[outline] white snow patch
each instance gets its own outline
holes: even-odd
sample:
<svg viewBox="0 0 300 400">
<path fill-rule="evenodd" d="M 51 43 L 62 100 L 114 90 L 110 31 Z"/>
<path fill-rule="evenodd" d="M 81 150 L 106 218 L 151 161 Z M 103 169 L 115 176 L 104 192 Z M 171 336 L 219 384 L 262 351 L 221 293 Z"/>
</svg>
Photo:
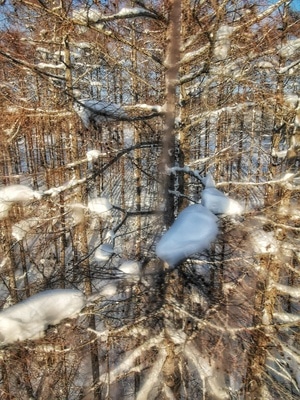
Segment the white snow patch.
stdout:
<svg viewBox="0 0 300 400">
<path fill-rule="evenodd" d="M 87 207 L 80 203 L 72 203 L 68 205 L 68 207 L 70 210 L 70 215 L 72 224 L 75 226 L 81 223 L 85 220 L 85 212 L 87 208 Z"/>
<path fill-rule="evenodd" d="M 298 49 L 300 49 L 300 37 L 299 39 L 295 39 L 287 41 L 279 50 L 279 54 L 283 57 L 287 57 L 287 58 L 291 57 L 297 53 Z"/>
<path fill-rule="evenodd" d="M 274 231 L 267 232 L 262 229 L 257 229 L 256 231 L 251 234 L 250 238 L 252 246 L 254 252 L 258 254 L 273 254 L 277 252 L 278 250 L 278 242 L 276 238 L 275 239 Z"/>
<path fill-rule="evenodd" d="M 86 180 L 86 178 L 77 179 L 74 177 L 72 177 L 69 181 L 62 185 L 57 187 L 54 187 L 50 188 L 45 191 L 44 190 L 44 195 L 50 195 L 51 197 L 55 197 L 59 195 L 62 192 L 68 189 L 72 189 L 74 187 L 85 182 Z M 71 165 L 77 165 L 73 163 L 72 163 L 68 165 L 71 167 Z"/>
<path fill-rule="evenodd" d="M 36 65 L 38 69 L 58 69 L 65 70 L 66 66 L 64 63 L 55 64 L 51 63 L 43 63 L 41 62 Z"/>
<path fill-rule="evenodd" d="M 300 299 L 300 287 L 295 287 L 287 285 L 280 284 L 275 282 L 271 282 L 270 285 L 275 288 L 282 294 L 288 295 L 294 298 L 295 299 Z"/>
<path fill-rule="evenodd" d="M 92 149 L 94 150 L 89 150 L 86 154 L 87 160 L 90 161 L 94 161 L 98 159 L 101 155 L 102 153 L 98 150 Z"/>
<path fill-rule="evenodd" d="M 283 344 L 282 345 L 282 349 L 284 356 L 286 362 L 293 375 L 292 376 L 296 379 L 298 392 L 299 391 L 300 385 L 300 357 L 299 350 L 295 348 L 292 346 L 287 346 Z"/>
<path fill-rule="evenodd" d="M 108 230 L 106 233 L 105 238 L 103 239 L 110 241 L 114 240 L 115 236 L 115 232 L 112 230 Z"/>
<path fill-rule="evenodd" d="M 97 198 L 90 199 L 88 202 L 88 208 L 91 213 L 94 213 L 101 216 L 101 217 L 105 219 L 110 217 L 111 216 L 111 212 L 112 206 L 108 199 L 105 197 L 95 197 Z"/>
<path fill-rule="evenodd" d="M 298 105 L 298 109 L 294 120 L 294 124 L 295 128 L 299 128 L 300 126 L 300 108 Z"/>
<path fill-rule="evenodd" d="M 182 211 L 167 232 L 161 238 L 156 247 L 156 255 L 173 267 L 191 255 L 209 248 L 211 244 L 215 239 L 218 233 L 217 217 L 206 208 L 199 204 L 189 206 Z"/>
<path fill-rule="evenodd" d="M 127 275 L 129 275 L 129 277 L 135 280 L 138 280 L 140 276 L 141 272 L 141 268 L 139 263 L 137 261 L 133 261 L 129 260 L 128 261 L 124 261 L 118 268 L 120 271 Z"/>
<path fill-rule="evenodd" d="M 110 102 L 101 101 L 94 99 L 79 99 L 77 103 L 73 106 L 75 111 L 81 119 L 85 127 L 88 129 L 92 122 L 96 124 L 100 124 L 109 120 L 121 120 L 126 118 L 126 114 L 124 110 L 120 105 Z"/>
<path fill-rule="evenodd" d="M 216 39 L 215 43 L 214 54 L 215 58 L 219 61 L 225 60 L 228 56 L 230 51 L 231 45 L 231 41 L 230 37 L 234 30 L 234 28 L 227 25 L 221 25 L 216 34 Z"/>
<path fill-rule="evenodd" d="M 23 185 L 19 184 L 21 185 L 13 185 L 7 186 L 1 189 L 0 192 L 0 201 L 10 202 L 17 203 L 24 203 L 37 199 L 41 199 L 41 194 L 33 190 L 27 186 Z"/>
<path fill-rule="evenodd" d="M 229 398 L 226 388 L 225 379 L 224 375 L 225 375 L 224 371 L 216 366 L 214 361 L 208 357 L 203 357 L 195 347 L 190 343 L 185 345 L 184 353 L 194 365 L 202 381 L 205 392 L 210 394 L 210 397 L 216 399 L 224 400 Z"/>
<path fill-rule="evenodd" d="M 273 317 L 277 322 L 282 323 L 286 323 L 291 324 L 296 323 L 300 321 L 300 317 L 299 315 L 283 312 L 274 312 L 273 315 Z"/>
<path fill-rule="evenodd" d="M 274 67 L 274 66 L 271 62 L 267 61 L 259 61 L 256 66 L 259 68 L 266 69 L 273 69 Z"/>
<path fill-rule="evenodd" d="M 78 9 L 73 11 L 73 17 L 74 19 L 84 23 L 91 22 L 97 22 L 102 17 L 102 13 L 100 11 L 87 7 L 89 8 L 84 8 Z"/>
<path fill-rule="evenodd" d="M 166 321 L 165 332 L 168 338 L 170 338 L 174 344 L 179 345 L 184 345 L 187 341 L 188 338 L 186 333 L 183 330 L 177 329 L 174 328 L 169 321 Z"/>
<path fill-rule="evenodd" d="M 212 175 L 210 174 L 212 173 L 207 173 L 207 175 L 203 178 L 201 178 L 201 180 L 203 184 L 205 187 L 206 188 L 215 187 L 215 182 Z"/>
<path fill-rule="evenodd" d="M 98 247 L 95 252 L 94 256 L 97 261 L 106 261 L 115 253 L 114 249 L 112 245 L 108 243 L 104 243 Z"/>
<path fill-rule="evenodd" d="M 0 189 L 0 220 L 8 217 L 10 210 L 14 203 L 20 203 L 24 205 L 29 202 L 36 199 L 41 199 L 41 194 L 24 185 L 10 185 Z"/>
<path fill-rule="evenodd" d="M 115 17 L 129 17 L 146 16 L 150 16 L 154 17 L 156 15 L 143 8 L 139 7 L 134 7 L 130 8 L 124 7 L 116 14 L 115 13 Z"/>
<path fill-rule="evenodd" d="M 76 318 L 85 305 L 86 301 L 85 297 L 80 291 L 72 289 L 54 289 L 44 291 L 32 296 L 27 299 L 0 312 L 0 343 L 4 345 L 28 339 L 36 339 L 42 337 L 45 331 L 49 325 L 54 325 L 58 324 L 63 320 L 67 318 Z"/>
<path fill-rule="evenodd" d="M 215 214 L 234 215 L 239 215 L 243 213 L 243 209 L 242 205 L 235 200 L 228 197 L 222 192 L 215 188 L 205 188 L 202 193 L 201 204 Z"/>
<path fill-rule="evenodd" d="M 238 215 L 242 214 L 243 210 L 242 205 L 235 200 L 228 197 L 222 192 L 214 187 L 215 185 L 212 177 L 209 173 L 202 181 L 205 185 L 205 189 L 202 191 L 201 198 L 201 204 L 215 214 Z"/>
<path fill-rule="evenodd" d="M 0 220 L 7 218 L 9 216 L 9 212 L 13 204 L 5 202 L 0 200 Z"/>
<path fill-rule="evenodd" d="M 24 239 L 27 234 L 31 232 L 31 230 L 39 224 L 40 220 L 36 219 L 25 219 L 27 220 L 22 220 L 16 223 L 12 226 L 12 236 L 18 241 L 20 241 Z"/>
<path fill-rule="evenodd" d="M 288 151 L 287 149 L 283 150 L 275 150 L 275 148 L 272 148 L 272 149 L 271 153 L 273 157 L 284 158 L 286 157 Z"/>
<path fill-rule="evenodd" d="M 136 400 L 144 400 L 150 398 L 150 394 L 156 386 L 159 386 L 161 380 L 161 376 L 164 364 L 167 356 L 167 352 L 165 348 L 161 347 L 158 354 L 156 359 L 151 368 L 147 373 L 147 377 L 143 383 L 143 384 L 139 390 L 136 397 Z"/>
<path fill-rule="evenodd" d="M 157 105 L 152 105 L 143 103 L 141 104 L 136 104 L 132 106 L 124 106 L 124 109 L 129 110 L 137 110 L 137 111 L 141 110 L 151 112 L 159 113 L 163 113 L 165 110 L 163 106 Z"/>
<path fill-rule="evenodd" d="M 288 93 L 284 96 L 284 100 L 287 105 L 292 108 L 297 108 L 298 104 L 299 104 L 300 98 L 297 94 L 293 93 Z"/>
<path fill-rule="evenodd" d="M 102 296 L 109 297 L 114 296 L 117 292 L 117 288 L 116 286 L 112 284 L 109 284 L 105 286 L 100 290 L 100 292 Z"/>
</svg>

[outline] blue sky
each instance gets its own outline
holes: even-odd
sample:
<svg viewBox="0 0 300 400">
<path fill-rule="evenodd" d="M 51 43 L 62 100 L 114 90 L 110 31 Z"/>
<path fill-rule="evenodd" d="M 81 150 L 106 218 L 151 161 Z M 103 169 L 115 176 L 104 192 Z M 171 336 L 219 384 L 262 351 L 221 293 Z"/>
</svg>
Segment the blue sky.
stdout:
<svg viewBox="0 0 300 400">
<path fill-rule="evenodd" d="M 293 0 L 291 3 L 291 8 L 296 9 L 294 10 L 300 11 L 300 0 Z"/>
<path fill-rule="evenodd" d="M 295 10 L 300 11 L 300 0 L 292 0 L 290 4 L 291 8 Z M 269 3 L 273 4 L 277 2 L 279 0 L 269 0 Z"/>
</svg>

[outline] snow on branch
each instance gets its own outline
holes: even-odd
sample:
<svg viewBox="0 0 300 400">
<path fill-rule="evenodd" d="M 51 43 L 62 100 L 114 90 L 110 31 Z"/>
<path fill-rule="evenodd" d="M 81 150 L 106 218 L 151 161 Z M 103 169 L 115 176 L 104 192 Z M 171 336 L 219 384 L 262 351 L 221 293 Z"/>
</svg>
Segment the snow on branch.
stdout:
<svg viewBox="0 0 300 400">
<path fill-rule="evenodd" d="M 77 165 L 90 161 L 94 161 L 98 158 L 102 156 L 114 155 L 108 162 L 99 168 L 94 168 L 92 172 L 85 177 L 80 179 L 72 178 L 67 182 L 62 185 L 57 187 L 53 187 L 48 189 L 43 192 L 42 196 L 49 196 L 54 197 L 66 190 L 72 189 L 85 183 L 89 180 L 94 180 L 96 176 L 103 174 L 108 168 L 116 162 L 123 156 L 127 154 L 136 149 L 143 148 L 147 148 L 160 145 L 159 141 L 153 141 L 151 142 L 141 142 L 129 147 L 124 148 L 117 152 L 115 151 L 110 152 L 106 153 L 99 152 L 98 150 L 92 150 L 86 154 L 87 156 L 86 158 L 76 161 L 72 163 L 66 164 L 66 168 L 72 168 Z M 1 195 L 0 197 L 0 214 L 1 212 Z"/>
<path fill-rule="evenodd" d="M 28 339 L 32 340 L 41 338 L 49 325 L 56 325 L 66 318 L 76 318 L 79 314 L 86 304 L 86 298 L 80 291 L 73 289 L 55 289 L 44 291 L 34 295 L 19 303 L 3 310 L 0 314 L 0 344 L 5 345 L 13 343 L 17 341 L 23 341 Z"/>
<path fill-rule="evenodd" d="M 133 104 L 135 105 L 125 106 L 124 105 L 124 110 L 132 111 L 136 111 L 141 112 L 139 111 L 146 112 L 144 111 L 154 113 L 157 115 L 160 115 L 164 113 L 165 111 L 165 107 L 163 106 L 158 105 L 140 104 Z"/>
<path fill-rule="evenodd" d="M 41 223 L 39 218 L 29 218 L 31 219 L 22 220 L 12 225 L 12 236 L 18 241 L 19 241 L 23 240 L 26 236 L 28 234 Z"/>
<path fill-rule="evenodd" d="M 92 123 L 99 124 L 108 120 L 122 120 L 127 119 L 127 115 L 124 110 L 121 106 L 111 102 L 100 101 L 95 99 L 78 99 L 74 105 L 74 109 L 75 111 L 81 119 L 85 127 L 89 128 Z"/>
<path fill-rule="evenodd" d="M 66 65 L 63 63 L 53 64 L 55 63 L 46 63 L 41 62 L 37 64 L 36 63 L 37 68 L 41 69 L 39 70 L 49 69 L 53 69 L 57 70 L 59 69 L 64 70 L 66 69 Z"/>
<path fill-rule="evenodd" d="M 293 325 L 300 322 L 300 316 L 295 314 L 284 312 L 274 312 L 273 315 L 273 317 L 277 322 L 282 323 L 285 325 L 290 324 L 288 325 Z"/>
<path fill-rule="evenodd" d="M 75 22 L 84 23 L 92 25 L 95 24 L 99 24 L 115 20 L 128 19 L 139 18 L 143 17 L 144 18 L 149 18 L 156 19 L 159 17 L 155 13 L 141 7 L 132 7 L 130 8 L 124 7 L 117 13 L 109 15 L 105 15 L 100 11 L 96 9 L 90 8 L 84 8 L 77 10 L 73 11 L 73 19 Z"/>
<path fill-rule="evenodd" d="M 51 195 L 49 196 L 54 197 L 56 196 L 62 192 L 66 190 L 74 188 L 86 182 L 87 181 L 87 177 L 84 178 L 80 179 L 78 179 L 72 178 L 71 180 L 62 185 L 58 187 L 53 187 L 43 192 L 45 193 L 42 194 L 47 195 Z"/>
<path fill-rule="evenodd" d="M 167 355 L 166 348 L 162 347 L 159 352 L 157 358 L 150 371 L 150 372 L 147 373 L 147 377 L 141 388 L 137 394 L 136 399 L 137 400 L 142 400 L 147 399 L 151 392 L 155 386 L 159 386 L 161 382 L 161 375 L 162 371 Z"/>
<path fill-rule="evenodd" d="M 4 57 L 6 59 L 12 62 L 19 67 L 26 70 L 33 71 L 38 74 L 41 75 L 58 80 L 64 81 L 65 79 L 64 77 L 50 73 L 49 72 L 44 70 L 44 68 L 40 69 L 37 65 L 30 63 L 29 63 L 19 58 L 12 54 L 5 52 L 0 49 L 0 55 Z"/>
<path fill-rule="evenodd" d="M 227 59 L 231 46 L 231 35 L 234 31 L 235 28 L 227 25 L 221 25 L 216 33 L 216 38 L 214 50 L 214 54 L 215 58 L 219 61 L 223 61 Z"/>
<path fill-rule="evenodd" d="M 251 26 L 257 23 L 270 15 L 275 11 L 281 6 L 286 3 L 288 4 L 291 0 L 277 0 L 279 1 L 275 2 L 263 11 L 257 15 L 256 15 L 252 18 L 241 24 L 236 26 L 234 30 L 235 33 L 241 31 L 247 27 Z"/>
<path fill-rule="evenodd" d="M 163 115 L 165 111 L 164 106 L 143 104 L 137 104 L 129 106 L 125 106 L 105 101 L 94 99 L 77 99 L 74 105 L 74 109 L 82 121 L 85 127 L 88 128 L 93 124 L 99 125 L 104 122 L 115 120 L 122 121 L 133 121 L 149 119 Z M 139 115 L 131 115 L 136 112 Z"/>
<path fill-rule="evenodd" d="M 194 365 L 199 376 L 203 383 L 207 383 L 209 387 L 209 392 L 214 395 L 214 398 L 220 399 L 224 399 L 228 398 L 227 394 L 225 390 L 224 374 L 220 370 L 217 374 L 217 368 L 214 364 L 213 360 L 209 359 L 209 357 L 205 357 L 199 352 L 195 346 L 189 343 L 185 346 L 184 353 L 188 358 Z"/>
<path fill-rule="evenodd" d="M 154 347 L 159 347 L 163 340 L 163 336 L 162 335 L 151 338 L 140 346 L 136 348 L 129 354 L 125 355 L 124 359 L 113 369 L 110 370 L 109 377 L 106 372 L 102 374 L 99 379 L 99 384 L 104 383 L 109 381 L 110 384 L 116 381 L 118 378 L 123 376 L 129 372 L 135 370 L 141 370 L 143 366 L 136 366 L 136 359 L 142 355 L 146 351 Z"/>
<path fill-rule="evenodd" d="M 289 58 L 293 56 L 294 55 L 298 54 L 300 47 L 300 37 L 299 39 L 295 39 L 289 40 L 283 45 L 281 47 L 278 52 L 282 57 Z"/>
<path fill-rule="evenodd" d="M 215 183 L 211 174 L 207 174 L 207 176 L 201 180 L 204 183 L 205 187 L 201 194 L 201 204 L 208 209 L 213 213 L 217 215 L 221 214 L 228 215 L 240 215 L 243 213 L 244 209 L 242 205 L 234 199 L 227 196 L 222 192 L 215 187 Z"/>
<path fill-rule="evenodd" d="M 232 105 L 234 106 L 229 106 L 223 107 L 219 109 L 210 111 L 206 111 L 204 112 L 190 117 L 190 119 L 195 121 L 190 123 L 189 128 L 191 128 L 197 125 L 202 121 L 205 119 L 210 118 L 219 118 L 221 114 L 225 112 L 229 114 L 231 114 L 235 112 L 239 112 L 246 108 L 250 109 L 251 107 L 255 106 L 255 102 L 253 102 L 248 101 L 243 103 L 237 104 Z"/>
<path fill-rule="evenodd" d="M 218 233 L 217 217 L 206 208 L 199 204 L 195 204 L 187 207 L 180 213 L 174 223 L 169 229 L 161 238 L 157 244 L 156 249 L 156 255 L 168 264 L 171 268 L 174 267 L 194 253 L 200 252 L 209 248 L 211 244 L 215 239 Z"/>
<path fill-rule="evenodd" d="M 224 59 L 228 53 L 230 48 L 230 36 L 237 33 L 241 31 L 247 27 L 255 24 L 262 20 L 271 14 L 283 4 L 288 2 L 291 0 L 279 0 L 267 8 L 259 14 L 248 20 L 244 21 L 240 24 L 233 27 L 225 26 L 221 26 L 218 31 L 216 37 L 216 47 L 214 50 L 214 54 L 216 58 Z M 188 52 L 182 57 L 181 62 L 183 64 L 189 63 L 194 61 L 198 59 L 203 53 L 209 49 L 210 44 L 206 44 L 206 45 L 195 51 Z M 183 52 L 186 48 L 197 42 L 200 36 L 196 34 L 190 38 L 182 49 Z M 185 79 L 188 79 L 187 75 Z M 289 51 L 289 49 L 285 51 Z"/>
<path fill-rule="evenodd" d="M 288 295 L 294 298 L 295 299 L 300 299 L 300 287 L 294 287 L 289 285 L 285 285 L 274 282 L 271 282 L 270 285 L 278 290 L 281 294 Z"/>
<path fill-rule="evenodd" d="M 154 13 L 141 7 L 135 7 L 129 8 L 123 7 L 118 13 L 108 16 L 103 16 L 103 14 L 97 22 L 103 22 L 118 19 L 125 19 L 130 18 L 145 17 L 157 19 L 157 15 Z"/>
<path fill-rule="evenodd" d="M 245 186 L 259 186 L 275 184 L 280 184 L 285 185 L 287 186 L 289 182 L 293 180 L 296 176 L 296 174 L 287 172 L 289 173 L 287 173 L 278 179 L 268 180 L 267 180 L 263 182 L 235 181 L 231 181 L 221 182 L 217 184 L 218 188 L 220 186 L 228 185 Z"/>
<path fill-rule="evenodd" d="M 192 169 L 188 166 L 182 167 L 175 166 L 173 167 L 167 168 L 166 173 L 169 174 L 175 174 L 178 172 L 182 172 L 194 177 L 201 182 L 202 180 L 200 173 L 198 170 L 194 170 Z"/>
<path fill-rule="evenodd" d="M 203 56 L 204 52 L 208 50 L 209 46 L 209 44 L 207 44 L 194 51 L 189 52 L 185 54 L 182 58 L 180 62 L 181 65 L 184 65 L 192 62 Z M 183 77 L 182 79 L 184 79 Z"/>
<path fill-rule="evenodd" d="M 91 213 L 99 215 L 104 219 L 110 218 L 111 215 L 111 211 L 113 207 L 109 201 L 106 197 L 96 197 L 88 200 L 88 208 Z"/>
<path fill-rule="evenodd" d="M 24 205 L 31 201 L 41 199 L 41 194 L 33 190 L 25 185 L 10 185 L 0 189 L 0 220 L 8 217 L 9 212 L 13 205 L 18 203 Z"/>
<path fill-rule="evenodd" d="M 279 74 L 286 74 L 288 72 L 289 75 L 291 75 L 299 71 L 300 65 L 300 59 L 297 59 L 297 60 L 291 63 L 284 67 L 279 68 L 278 71 Z"/>
</svg>

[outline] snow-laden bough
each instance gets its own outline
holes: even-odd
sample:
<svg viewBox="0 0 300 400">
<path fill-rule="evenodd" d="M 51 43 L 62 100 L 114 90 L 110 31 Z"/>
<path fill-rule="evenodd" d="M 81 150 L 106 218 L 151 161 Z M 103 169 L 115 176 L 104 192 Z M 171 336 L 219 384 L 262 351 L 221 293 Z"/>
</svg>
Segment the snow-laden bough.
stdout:
<svg viewBox="0 0 300 400">
<path fill-rule="evenodd" d="M 238 215 L 242 214 L 243 210 L 243 206 L 235 200 L 228 197 L 222 192 L 215 188 L 215 184 L 213 179 L 209 173 L 206 178 L 203 179 L 203 182 L 206 188 L 202 191 L 201 200 L 201 204 L 212 212 L 217 215 L 221 214 L 228 215 Z"/>
<path fill-rule="evenodd" d="M 0 201 L 15 203 L 24 203 L 37 199 L 39 200 L 41 198 L 41 194 L 25 185 L 13 185 L 7 186 L 1 189 L 0 192 Z"/>
<path fill-rule="evenodd" d="M 115 251 L 112 245 L 108 243 L 103 243 L 97 248 L 94 255 L 96 260 L 99 261 L 108 261 L 110 258 L 115 252 Z"/>
<path fill-rule="evenodd" d="M 168 263 L 170 267 L 174 267 L 182 261 L 195 253 L 200 252 L 209 248 L 211 244 L 215 239 L 218 233 L 217 217 L 205 207 L 199 204 L 195 204 L 187 207 L 180 213 L 174 223 L 169 229 L 161 238 L 157 244 L 156 249 L 156 255 L 164 261 Z"/>
<path fill-rule="evenodd" d="M 112 206 L 108 199 L 105 197 L 95 197 L 97 198 L 90 199 L 88 202 L 88 208 L 90 212 L 98 215 L 102 217 L 103 218 L 108 218 L 111 216 L 111 212 Z"/>
<path fill-rule="evenodd" d="M 8 217 L 10 210 L 15 203 L 25 204 L 31 201 L 41 199 L 41 194 L 33 190 L 25 185 L 10 185 L 0 189 L 0 220 Z"/>
<path fill-rule="evenodd" d="M 44 291 L 34 295 L 19 303 L 3 310 L 0 314 L 0 345 L 7 345 L 19 341 L 23 341 L 28 339 L 32 340 L 41 338 L 48 326 L 56 325 L 67 318 L 76 318 L 79 314 L 86 304 L 86 298 L 83 293 L 78 290 L 72 289 L 55 289 Z"/>
</svg>

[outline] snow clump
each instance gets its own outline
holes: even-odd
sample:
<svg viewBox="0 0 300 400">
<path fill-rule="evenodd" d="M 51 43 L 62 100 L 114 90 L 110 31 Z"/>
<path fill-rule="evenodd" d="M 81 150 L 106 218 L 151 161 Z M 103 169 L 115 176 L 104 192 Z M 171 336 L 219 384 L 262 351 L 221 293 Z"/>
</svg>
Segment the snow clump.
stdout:
<svg viewBox="0 0 300 400">
<path fill-rule="evenodd" d="M 229 54 L 231 47 L 231 36 L 234 31 L 235 28 L 231 27 L 227 25 L 221 25 L 216 34 L 214 53 L 215 58 L 219 61 L 223 61 L 226 60 Z"/>
<path fill-rule="evenodd" d="M 114 249 L 112 245 L 108 243 L 104 243 L 98 247 L 95 252 L 94 256 L 97 261 L 108 261 L 111 256 L 115 253 Z"/>
<path fill-rule="evenodd" d="M 111 216 L 111 212 L 112 206 L 108 199 L 105 197 L 95 197 L 97 198 L 90 199 L 88 202 L 88 208 L 90 212 L 100 215 L 103 218 L 108 218 Z"/>
<path fill-rule="evenodd" d="M 86 304 L 86 298 L 80 291 L 73 289 L 54 289 L 44 291 L 34 295 L 19 303 L 3 310 L 0 314 L 0 345 L 7 345 L 19 341 L 23 341 L 28 339 L 32 340 L 41 338 L 49 325 L 56 325 L 66 318 L 76 318 L 79 314 Z"/>
<path fill-rule="evenodd" d="M 242 214 L 243 210 L 243 206 L 235 200 L 228 197 L 222 192 L 215 188 L 215 184 L 212 177 L 209 173 L 202 181 L 206 188 L 202 191 L 201 200 L 201 204 L 208 209 L 213 213 L 217 215 L 219 214 L 232 215 L 238 215 Z"/>
<path fill-rule="evenodd" d="M 139 263 L 137 261 L 127 260 L 128 261 L 124 261 L 118 268 L 122 273 L 126 275 L 126 278 L 130 279 L 134 281 L 138 281 L 141 275 L 141 267 Z"/>
<path fill-rule="evenodd" d="M 12 225 L 12 236 L 18 241 L 20 241 L 24 239 L 28 233 L 30 233 L 32 229 L 39 225 L 40 220 L 36 219 L 28 219 L 26 220 L 22 220 Z"/>
<path fill-rule="evenodd" d="M 187 207 L 180 213 L 174 223 L 169 229 L 161 238 L 157 244 L 156 249 L 156 255 L 164 261 L 168 263 L 170 267 L 174 267 L 189 256 L 195 253 L 200 252 L 209 248 L 211 244 L 215 239 L 218 233 L 217 217 L 206 208 L 198 203 Z"/>
<path fill-rule="evenodd" d="M 18 184 L 20 185 L 12 185 L 4 187 L 5 188 L 0 189 L 0 220 L 8 217 L 9 212 L 14 204 L 19 203 L 24 205 L 29 202 L 35 200 L 41 200 L 41 194 L 24 185 Z"/>
<path fill-rule="evenodd" d="M 92 123 L 97 125 L 107 121 L 108 120 L 119 120 L 126 119 L 126 114 L 123 108 L 119 105 L 114 103 L 108 102 L 100 101 L 96 99 L 79 99 L 78 102 L 74 106 L 75 111 L 81 119 L 85 127 L 89 128 Z"/>
<path fill-rule="evenodd" d="M 94 150 L 89 150 L 86 154 L 87 160 L 90 161 L 94 161 L 98 159 L 101 155 L 102 153 L 98 150 L 92 149 Z"/>
<path fill-rule="evenodd" d="M 12 185 L 5 187 L 0 190 L 0 201 L 2 202 L 21 203 L 23 204 L 36 199 L 41 199 L 41 194 L 33 190 L 25 185 Z"/>
</svg>

